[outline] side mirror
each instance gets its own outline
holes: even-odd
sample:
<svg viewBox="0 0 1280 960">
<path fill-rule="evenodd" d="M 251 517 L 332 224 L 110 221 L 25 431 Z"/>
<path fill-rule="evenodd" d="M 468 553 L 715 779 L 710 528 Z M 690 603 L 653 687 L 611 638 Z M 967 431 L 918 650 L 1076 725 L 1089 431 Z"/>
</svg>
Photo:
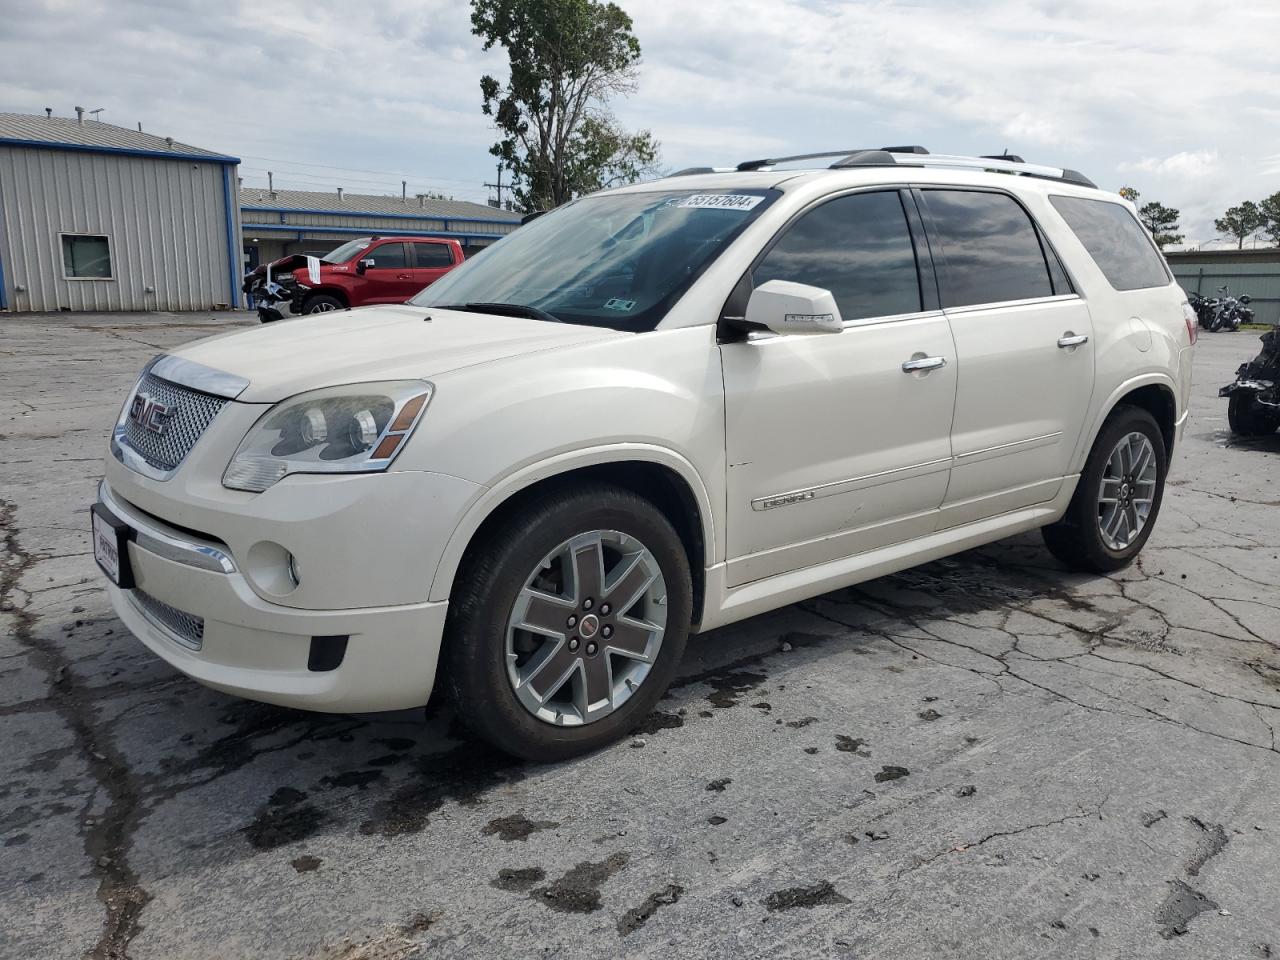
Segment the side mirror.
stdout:
<svg viewBox="0 0 1280 960">
<path fill-rule="evenodd" d="M 822 288 L 784 280 L 771 280 L 752 290 L 744 319 L 749 326 L 761 326 L 779 335 L 794 334 L 826 334 L 841 333 L 843 326 L 839 310 L 830 291 Z"/>
<path fill-rule="evenodd" d="M 363 258 L 358 261 L 356 265 L 356 270 L 357 274 L 364 274 L 368 268 L 375 267 L 375 260 L 371 258 Z"/>
</svg>

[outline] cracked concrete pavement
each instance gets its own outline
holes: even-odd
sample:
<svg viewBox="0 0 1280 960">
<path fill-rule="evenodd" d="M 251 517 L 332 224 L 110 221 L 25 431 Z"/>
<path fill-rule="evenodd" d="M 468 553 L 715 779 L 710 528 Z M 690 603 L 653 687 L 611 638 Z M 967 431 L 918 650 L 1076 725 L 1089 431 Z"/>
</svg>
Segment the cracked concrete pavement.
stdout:
<svg viewBox="0 0 1280 960">
<path fill-rule="evenodd" d="M 587 758 L 555 766 L 524 766 L 462 739 L 443 711 L 360 717 L 311 715 L 237 700 L 198 687 L 147 653 L 111 615 L 90 554 L 87 518 L 110 424 L 140 365 L 159 350 L 247 321 L 246 317 L 73 315 L 0 318 L 0 932 L 0 957 L 188 958 L 633 957 L 1267 957 L 1280 954 L 1280 491 L 1280 438 L 1233 442 L 1216 389 L 1258 345 L 1254 334 L 1204 336 L 1197 350 L 1194 410 L 1155 532 L 1138 564 L 1109 578 L 1067 573 L 1030 534 L 835 593 L 694 639 L 681 679 L 635 737 Z"/>
</svg>

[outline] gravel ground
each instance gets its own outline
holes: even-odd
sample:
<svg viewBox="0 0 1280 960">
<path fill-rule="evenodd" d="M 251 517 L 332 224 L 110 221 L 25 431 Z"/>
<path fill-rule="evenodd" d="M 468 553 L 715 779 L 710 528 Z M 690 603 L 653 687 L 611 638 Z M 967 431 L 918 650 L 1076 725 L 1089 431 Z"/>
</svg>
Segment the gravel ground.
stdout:
<svg viewBox="0 0 1280 960">
<path fill-rule="evenodd" d="M 88 517 L 110 423 L 139 366 L 155 352 L 247 318 L 79 315 L 0 318 L 0 575 L 0 957 L 398 959 L 413 957 L 1083 957 L 1264 958 L 1280 954 L 1280 589 L 1280 439 L 1232 442 L 1216 389 L 1257 346 L 1254 334 L 1205 336 L 1197 350 L 1194 410 L 1154 535 L 1137 565 L 1110 578 L 1064 571 L 1030 534 L 819 598 L 695 639 L 682 679 L 635 737 L 601 753 L 558 766 L 523 766 L 459 738 L 447 715 L 319 716 L 236 700 L 198 687 L 148 654 L 111 615 L 89 552 Z"/>
</svg>

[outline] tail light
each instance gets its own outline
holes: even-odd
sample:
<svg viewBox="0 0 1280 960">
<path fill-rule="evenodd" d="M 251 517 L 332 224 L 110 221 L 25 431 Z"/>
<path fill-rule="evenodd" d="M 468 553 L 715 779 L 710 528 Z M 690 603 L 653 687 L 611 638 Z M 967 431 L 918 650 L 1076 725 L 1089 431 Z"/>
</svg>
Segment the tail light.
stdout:
<svg viewBox="0 0 1280 960">
<path fill-rule="evenodd" d="M 1193 345 L 1197 342 L 1199 322 L 1197 313 L 1188 302 L 1184 301 L 1182 307 L 1190 344 Z"/>
</svg>

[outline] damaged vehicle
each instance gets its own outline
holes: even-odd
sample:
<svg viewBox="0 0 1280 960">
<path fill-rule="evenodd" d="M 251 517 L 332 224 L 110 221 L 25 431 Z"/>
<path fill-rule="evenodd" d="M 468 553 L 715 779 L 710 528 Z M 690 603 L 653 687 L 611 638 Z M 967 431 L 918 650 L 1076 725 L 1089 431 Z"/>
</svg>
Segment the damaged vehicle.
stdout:
<svg viewBox="0 0 1280 960">
<path fill-rule="evenodd" d="M 1238 436 L 1255 437 L 1271 435 L 1280 425 L 1280 324 L 1261 336 L 1262 349 L 1255 358 L 1241 365 L 1237 371 L 1237 380 L 1219 389 L 1219 396 L 1229 398 L 1228 418 L 1231 431 Z"/>
<path fill-rule="evenodd" d="M 465 257 L 459 240 L 440 238 L 371 236 L 350 240 L 321 257 L 294 254 L 260 266 L 246 275 L 242 291 L 254 298 L 260 320 L 266 324 L 292 315 L 315 314 L 367 305 L 403 303 L 462 263 Z"/>
</svg>

